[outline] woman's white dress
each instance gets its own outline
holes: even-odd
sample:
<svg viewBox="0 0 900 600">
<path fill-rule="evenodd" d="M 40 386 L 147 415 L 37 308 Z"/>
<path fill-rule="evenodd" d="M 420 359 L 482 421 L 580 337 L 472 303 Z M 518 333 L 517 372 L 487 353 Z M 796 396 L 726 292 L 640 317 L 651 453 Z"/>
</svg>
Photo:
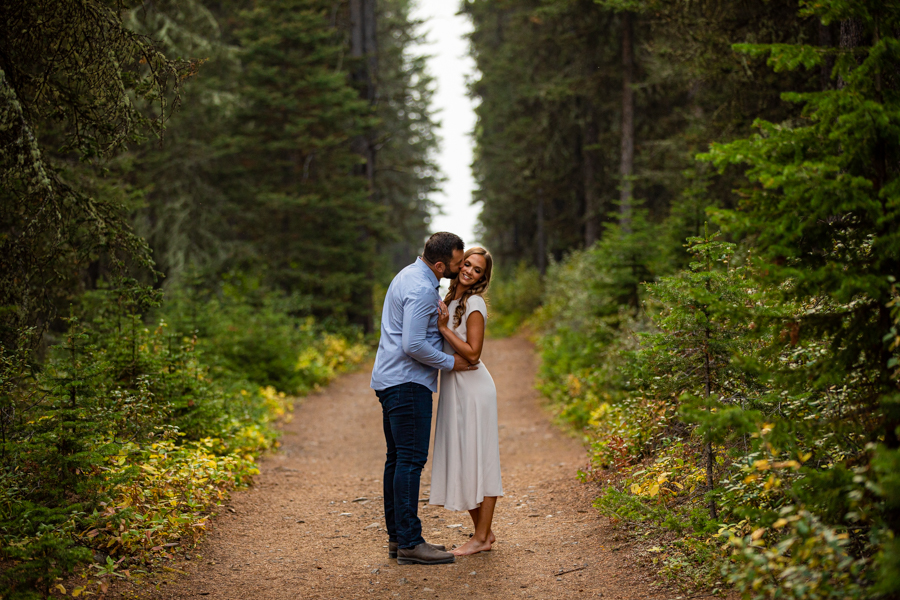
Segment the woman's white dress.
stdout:
<svg viewBox="0 0 900 600">
<path fill-rule="evenodd" d="M 503 496 L 500 466 L 496 387 L 489 372 L 483 363 L 479 361 L 477 371 L 442 371 L 436 425 L 430 495 L 429 504 L 445 506 L 448 510 L 461 511 L 479 508 L 484 496 Z M 482 296 L 472 296 L 467 299 L 465 312 L 458 327 L 453 331 L 466 342 L 466 323 L 469 315 L 478 310 L 487 321 L 487 308 Z M 453 300 L 448 307 L 452 325 L 458 300 Z M 455 353 L 449 343 L 444 340 L 444 352 Z"/>
</svg>

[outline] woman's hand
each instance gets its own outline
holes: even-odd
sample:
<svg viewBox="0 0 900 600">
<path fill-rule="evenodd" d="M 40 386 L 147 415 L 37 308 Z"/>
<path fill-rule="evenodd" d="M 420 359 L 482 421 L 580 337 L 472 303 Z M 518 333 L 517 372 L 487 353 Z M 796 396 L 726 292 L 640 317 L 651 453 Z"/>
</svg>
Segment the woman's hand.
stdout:
<svg viewBox="0 0 900 600">
<path fill-rule="evenodd" d="M 440 331 L 442 332 L 448 327 L 449 319 L 449 309 L 443 301 L 439 301 L 439 305 L 438 326 Z"/>
</svg>

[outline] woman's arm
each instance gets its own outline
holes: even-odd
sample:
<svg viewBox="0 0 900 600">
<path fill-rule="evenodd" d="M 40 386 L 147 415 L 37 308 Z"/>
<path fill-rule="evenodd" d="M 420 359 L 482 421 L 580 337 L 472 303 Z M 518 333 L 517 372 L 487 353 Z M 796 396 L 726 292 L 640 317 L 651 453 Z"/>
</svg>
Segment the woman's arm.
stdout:
<svg viewBox="0 0 900 600">
<path fill-rule="evenodd" d="M 483 347 L 485 324 L 484 317 L 479 311 L 475 310 L 468 317 L 466 321 L 467 342 L 458 337 L 449 326 L 449 313 L 445 316 L 440 316 L 438 322 L 440 332 L 456 352 L 471 363 L 476 363 L 480 358 Z"/>
</svg>

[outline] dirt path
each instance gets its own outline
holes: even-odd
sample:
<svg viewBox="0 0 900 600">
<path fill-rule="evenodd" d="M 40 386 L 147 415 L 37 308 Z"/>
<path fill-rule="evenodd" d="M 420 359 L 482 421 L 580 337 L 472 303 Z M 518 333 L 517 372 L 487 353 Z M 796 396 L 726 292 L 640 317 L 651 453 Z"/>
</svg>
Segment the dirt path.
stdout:
<svg viewBox="0 0 900 600">
<path fill-rule="evenodd" d="M 582 445 L 550 424 L 533 385 L 536 363 L 532 346 L 520 338 L 487 341 L 484 357 L 498 388 L 501 456 L 506 497 L 499 500 L 494 523 L 498 541 L 492 552 L 461 558 L 452 566 L 399 566 L 387 557 L 387 536 L 383 529 L 381 486 L 384 450 L 379 403 L 368 386 L 368 368 L 341 378 L 326 389 L 302 401 L 284 435 L 282 452 L 263 461 L 257 487 L 235 495 L 192 560 L 175 566 L 188 574 L 174 576 L 162 585 L 124 592 L 126 596 L 166 599 L 203 598 L 237 600 L 369 598 L 405 599 L 539 598 L 667 599 L 680 596 L 676 591 L 651 586 L 652 577 L 616 548 L 615 534 L 590 506 L 592 493 L 573 476 L 586 457 Z M 464 542 L 471 532 L 469 516 L 422 504 L 421 514 L 425 539 L 450 546 Z M 431 479 L 427 465 L 422 484 Z"/>
</svg>

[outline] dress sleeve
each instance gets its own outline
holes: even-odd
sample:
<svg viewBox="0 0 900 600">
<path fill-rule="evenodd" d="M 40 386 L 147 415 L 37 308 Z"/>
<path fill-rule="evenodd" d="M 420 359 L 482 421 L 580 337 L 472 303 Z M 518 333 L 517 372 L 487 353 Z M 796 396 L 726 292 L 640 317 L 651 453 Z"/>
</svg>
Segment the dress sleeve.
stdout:
<svg viewBox="0 0 900 600">
<path fill-rule="evenodd" d="M 467 319 L 474 312 L 481 312 L 486 323 L 488 316 L 486 303 L 482 296 L 478 295 L 474 295 L 467 299 L 466 306 L 466 311 L 465 318 Z"/>
</svg>

